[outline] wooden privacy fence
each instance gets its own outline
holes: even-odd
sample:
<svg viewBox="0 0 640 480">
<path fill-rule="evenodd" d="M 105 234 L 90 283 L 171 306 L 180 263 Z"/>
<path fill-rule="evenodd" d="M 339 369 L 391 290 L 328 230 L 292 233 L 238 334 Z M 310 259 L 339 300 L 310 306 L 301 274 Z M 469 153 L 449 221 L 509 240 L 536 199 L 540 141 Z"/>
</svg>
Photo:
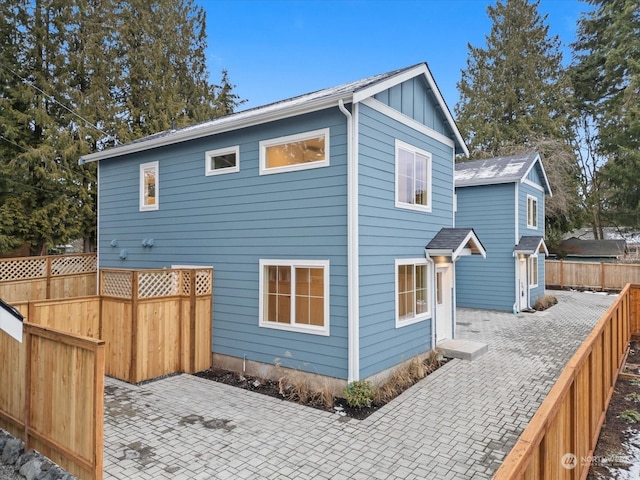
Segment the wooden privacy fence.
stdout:
<svg viewBox="0 0 640 480">
<path fill-rule="evenodd" d="M 59 329 L 66 332 L 102 339 L 106 342 L 105 369 L 107 375 L 132 383 L 138 382 L 177 372 L 193 373 L 211 367 L 212 302 L 213 272 L 211 268 L 196 269 L 130 270 L 104 269 L 100 271 L 100 295 L 67 299 L 61 299 L 19 303 L 13 304 L 31 323 Z"/>
<path fill-rule="evenodd" d="M 592 457 L 619 372 L 622 367 L 632 332 L 640 333 L 637 315 L 640 307 L 640 285 L 627 285 L 571 359 L 494 477 L 495 480 L 538 479 L 584 479 L 587 475 Z"/>
<path fill-rule="evenodd" d="M 562 261 L 546 260 L 545 265 L 545 282 L 547 287 L 559 287 L 584 288 L 600 290 L 621 290 L 627 283 L 640 284 L 640 264 L 629 264 L 607 263 Z"/>
<path fill-rule="evenodd" d="M 44 299 L 77 297 L 96 294 L 97 267 L 96 254 L 81 254 L 0 259 L 0 297 L 9 302 L 19 302 Z"/>
<path fill-rule="evenodd" d="M 0 329 L 0 422 L 0 426 L 25 441 L 25 449 L 36 449 L 71 473 L 83 479 L 102 479 L 103 473 L 104 362 L 104 341 L 76 336 L 59 331 L 30 324 L 25 322 L 23 326 L 23 342 L 19 343 Z"/>
</svg>

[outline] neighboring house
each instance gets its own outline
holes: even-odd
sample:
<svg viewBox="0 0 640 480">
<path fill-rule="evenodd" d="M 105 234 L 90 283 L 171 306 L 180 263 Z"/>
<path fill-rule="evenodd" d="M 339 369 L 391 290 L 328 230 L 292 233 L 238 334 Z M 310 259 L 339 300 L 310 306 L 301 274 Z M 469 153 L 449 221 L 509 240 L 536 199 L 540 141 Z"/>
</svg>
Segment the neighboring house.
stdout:
<svg viewBox="0 0 640 480">
<path fill-rule="evenodd" d="M 515 312 L 527 309 L 534 305 L 537 298 L 544 295 L 545 283 L 544 257 L 548 252 L 544 243 L 545 221 L 545 195 L 551 195 L 550 187 L 539 153 L 518 155 L 458 163 L 455 167 L 455 188 L 457 199 L 456 226 L 472 225 L 483 242 L 487 256 L 485 261 L 479 262 L 474 258 L 463 259 L 457 266 L 456 286 L 458 306 L 509 311 Z"/>
<path fill-rule="evenodd" d="M 266 375 L 274 364 L 349 381 L 372 377 L 433 348 L 437 340 L 454 337 L 455 323 L 454 268 L 459 255 L 485 254 L 472 229 L 454 229 L 453 178 L 455 155 L 469 153 L 426 64 L 422 64 L 241 112 L 190 127 L 167 131 L 84 157 L 81 162 L 99 161 L 98 267 L 153 268 L 186 265 L 214 266 L 213 332 L 213 364 L 249 369 Z"/>
<path fill-rule="evenodd" d="M 572 261 L 601 262 L 617 262 L 625 258 L 627 251 L 627 247 L 626 240 L 585 240 L 573 237 L 563 241 L 554 248 L 550 250 L 550 256 L 554 259 L 564 259 Z"/>
</svg>

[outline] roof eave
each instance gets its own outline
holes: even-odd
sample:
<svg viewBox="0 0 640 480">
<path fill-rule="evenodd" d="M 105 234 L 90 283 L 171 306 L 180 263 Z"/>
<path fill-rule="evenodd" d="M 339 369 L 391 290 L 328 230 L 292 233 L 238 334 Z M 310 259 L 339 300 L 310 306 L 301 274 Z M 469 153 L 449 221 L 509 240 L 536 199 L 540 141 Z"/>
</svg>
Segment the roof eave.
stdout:
<svg viewBox="0 0 640 480">
<path fill-rule="evenodd" d="M 214 123 L 209 127 L 189 129 L 183 132 L 178 131 L 174 134 L 136 143 L 132 143 L 83 156 L 79 159 L 79 164 L 82 164 L 144 151 L 168 145 L 179 143 L 234 130 L 316 111 L 338 105 L 340 100 L 346 103 L 353 102 L 353 94 L 342 92 L 298 105 L 263 113 L 258 113 L 247 118 L 241 118 L 227 122 L 221 125 Z"/>
<path fill-rule="evenodd" d="M 482 181 L 474 182 L 476 181 L 468 182 L 455 182 L 455 188 L 460 188 L 472 186 L 478 186 L 489 185 L 502 184 L 515 183 L 520 180 L 517 178 L 511 178 L 509 179 L 493 179 L 489 181 Z"/>
</svg>

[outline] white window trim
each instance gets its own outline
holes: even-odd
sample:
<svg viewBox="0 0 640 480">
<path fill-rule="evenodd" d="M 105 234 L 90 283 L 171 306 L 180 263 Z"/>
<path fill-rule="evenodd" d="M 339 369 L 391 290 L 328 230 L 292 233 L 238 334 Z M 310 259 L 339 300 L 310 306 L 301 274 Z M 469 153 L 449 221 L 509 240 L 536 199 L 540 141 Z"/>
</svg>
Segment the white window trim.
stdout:
<svg viewBox="0 0 640 480">
<path fill-rule="evenodd" d="M 287 259 L 259 259 L 259 327 L 290 331 L 311 334 L 326 336 L 330 336 L 330 264 L 329 260 L 309 260 Z M 265 268 L 268 266 L 288 266 L 292 267 L 292 277 L 291 320 L 295 318 L 294 311 L 295 313 L 295 267 L 308 267 L 313 268 L 322 267 L 324 271 L 324 326 L 320 327 L 311 325 L 303 325 L 292 323 L 288 325 L 286 324 L 265 321 L 263 316 L 265 307 L 264 303 L 265 285 Z"/>
<path fill-rule="evenodd" d="M 265 140 L 259 142 L 259 175 L 282 173 L 330 166 L 330 129 L 326 128 L 317 130 Z M 324 135 L 325 147 L 325 160 L 304 163 L 279 167 L 266 168 L 266 148 L 320 137 Z"/>
<path fill-rule="evenodd" d="M 527 194 L 527 228 L 534 229 L 538 230 L 538 202 L 539 204 L 538 198 L 532 195 Z M 531 216 L 530 213 L 530 206 L 534 200 L 535 202 L 536 208 L 534 213 L 535 219 L 536 224 L 534 225 L 530 223 Z"/>
<path fill-rule="evenodd" d="M 140 165 L 139 170 L 139 211 L 154 211 L 159 209 L 159 162 L 157 161 L 145 163 Z M 145 205 L 145 186 L 144 171 L 152 168 L 155 172 L 155 205 Z"/>
<path fill-rule="evenodd" d="M 395 141 L 395 207 L 405 209 L 424 212 L 432 212 L 432 157 L 431 153 L 397 139 Z M 401 148 L 421 155 L 427 158 L 427 206 L 405 203 L 400 201 L 399 198 L 398 178 L 399 172 L 399 150 Z"/>
<path fill-rule="evenodd" d="M 240 168 L 240 163 L 239 146 L 226 147 L 205 152 L 205 175 L 208 176 L 219 175 L 239 172 Z M 235 166 L 216 169 L 212 168 L 212 158 L 216 156 L 227 155 L 230 154 L 235 154 L 236 160 Z"/>
<path fill-rule="evenodd" d="M 529 270 L 529 287 L 533 288 L 538 287 L 539 281 L 539 260 L 537 254 L 535 254 L 531 256 L 530 255 L 528 264 Z M 536 274 L 536 284 L 532 283 L 531 284 L 534 270 L 533 266 L 534 260 L 535 258 L 536 262 L 536 266 L 535 270 Z"/>
<path fill-rule="evenodd" d="M 395 327 L 400 328 L 430 319 L 432 316 L 432 305 L 433 281 L 431 267 L 430 263 L 424 258 L 404 258 L 395 260 L 394 278 L 395 288 L 394 294 L 395 294 L 394 302 L 395 306 Z M 427 311 L 410 319 L 400 319 L 400 306 L 398 302 L 399 295 L 398 274 L 398 268 L 402 265 L 426 265 L 427 269 L 426 273 L 427 277 Z"/>
</svg>

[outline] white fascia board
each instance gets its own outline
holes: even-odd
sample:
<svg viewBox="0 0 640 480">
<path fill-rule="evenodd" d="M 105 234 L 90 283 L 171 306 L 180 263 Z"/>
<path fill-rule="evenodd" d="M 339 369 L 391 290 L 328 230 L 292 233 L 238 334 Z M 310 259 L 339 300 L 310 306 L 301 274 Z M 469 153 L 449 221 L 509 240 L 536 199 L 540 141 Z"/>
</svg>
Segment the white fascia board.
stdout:
<svg viewBox="0 0 640 480">
<path fill-rule="evenodd" d="M 469 151 L 453 118 L 426 64 L 423 63 L 413 68 L 380 82 L 353 93 L 353 103 L 361 102 L 365 99 L 403 82 L 418 76 L 423 75 L 429 86 L 433 92 L 442 111 L 466 157 L 469 157 Z"/>
<path fill-rule="evenodd" d="M 530 172 L 537 163 L 539 163 L 543 176 L 545 184 L 543 187 L 543 190 L 548 190 L 550 198 L 552 196 L 552 192 L 549 180 L 545 170 L 539 152 L 529 168 L 524 174 L 522 178 L 523 183 Z M 532 185 L 536 185 L 534 184 L 531 182 Z"/>
<path fill-rule="evenodd" d="M 505 179 L 495 179 L 472 181 L 474 180 L 463 182 L 456 182 L 454 178 L 455 188 L 461 188 L 475 186 L 493 185 L 502 184 L 514 183 L 518 182 L 518 179 L 510 178 Z"/>
<path fill-rule="evenodd" d="M 146 141 L 142 141 L 113 148 L 83 156 L 79 159 L 79 164 L 82 164 L 144 151 L 155 148 L 201 138 L 212 135 L 257 125 L 317 111 L 336 106 L 338 101 L 342 99 L 344 103 L 351 103 L 353 95 L 341 93 L 326 97 L 318 100 L 306 102 L 292 107 L 286 107 L 282 109 L 263 113 L 258 112 L 247 117 L 241 117 L 219 124 L 214 121 L 209 127 L 187 129 L 183 132 L 179 131 L 173 134 Z M 238 115 L 243 113 L 238 111 Z"/>
<path fill-rule="evenodd" d="M 470 255 L 472 254 L 472 250 L 466 246 L 470 242 L 480 251 L 480 255 L 484 258 L 486 258 L 486 251 L 477 237 L 471 229 L 463 241 L 460 244 L 456 250 L 452 255 L 452 260 L 454 261 L 461 256 Z"/>
</svg>

